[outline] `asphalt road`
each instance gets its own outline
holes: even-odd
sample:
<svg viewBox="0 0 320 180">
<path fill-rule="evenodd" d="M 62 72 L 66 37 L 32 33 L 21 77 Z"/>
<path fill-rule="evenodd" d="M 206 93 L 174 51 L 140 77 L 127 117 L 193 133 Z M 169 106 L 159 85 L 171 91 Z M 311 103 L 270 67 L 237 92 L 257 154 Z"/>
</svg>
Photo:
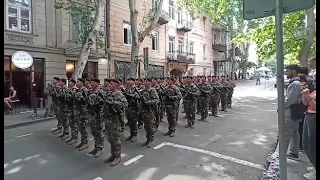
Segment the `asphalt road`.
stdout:
<svg viewBox="0 0 320 180">
<path fill-rule="evenodd" d="M 277 131 L 276 102 L 276 92 L 262 85 L 256 86 L 254 81 L 247 81 L 238 84 L 235 90 L 232 109 L 225 113 L 220 113 L 220 117 L 210 117 L 206 123 L 197 121 L 195 130 L 183 128 L 186 122 L 181 116 L 175 138 L 164 137 L 163 133 L 167 131 L 167 122 L 161 123 L 160 129 L 156 134 L 155 145 L 154 149 L 142 148 L 141 144 L 145 141 L 145 133 L 143 129 L 139 131 L 138 141 L 132 143 L 123 141 L 123 156 L 121 164 L 113 168 L 102 161 L 109 156 L 109 145 L 106 139 L 103 157 L 96 159 L 86 154 L 93 146 L 93 140 L 90 141 L 90 148 L 85 152 L 79 152 L 74 148 L 66 144 L 51 134 L 50 129 L 56 126 L 56 121 L 50 121 L 4 131 L 4 180 L 112 180 L 230 180 L 257 180 L 261 173 L 268 153 L 276 141 Z M 128 135 L 127 129 L 124 136 Z"/>
</svg>

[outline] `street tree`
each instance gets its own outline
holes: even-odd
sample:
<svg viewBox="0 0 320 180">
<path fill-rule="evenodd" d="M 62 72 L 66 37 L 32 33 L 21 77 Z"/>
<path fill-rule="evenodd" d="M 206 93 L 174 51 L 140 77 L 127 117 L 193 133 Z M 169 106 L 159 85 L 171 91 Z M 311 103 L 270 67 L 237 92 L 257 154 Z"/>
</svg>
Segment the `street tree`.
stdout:
<svg viewBox="0 0 320 180">
<path fill-rule="evenodd" d="M 137 76 L 137 65 L 141 62 L 137 62 L 141 43 L 144 41 L 145 37 L 150 36 L 150 34 L 155 28 L 161 14 L 163 2 L 165 0 L 157 0 L 154 2 L 158 4 L 154 6 L 153 12 L 150 16 L 146 15 L 149 13 L 143 12 L 143 19 L 141 23 L 139 24 L 140 26 L 140 30 L 138 31 L 138 18 L 139 12 L 136 5 L 136 0 L 129 0 L 130 18 L 130 22 L 132 37 L 131 55 L 131 59 L 130 76 L 134 78 L 138 77 Z M 146 2 L 144 1 L 143 3 L 145 7 L 146 6 Z M 144 11 L 146 11 L 146 8 L 144 8 Z"/>
<path fill-rule="evenodd" d="M 61 9 L 67 12 L 71 17 L 74 24 L 77 28 L 79 33 L 79 39 L 77 43 L 81 44 L 81 49 L 75 70 L 72 76 L 72 78 L 76 79 L 81 77 L 89 57 L 89 55 L 94 43 L 98 42 L 98 44 L 101 43 L 97 37 L 101 35 L 99 35 L 99 29 L 103 20 L 103 16 L 106 2 L 103 0 L 83 0 L 81 1 L 67 0 L 56 1 L 55 9 Z"/>
</svg>

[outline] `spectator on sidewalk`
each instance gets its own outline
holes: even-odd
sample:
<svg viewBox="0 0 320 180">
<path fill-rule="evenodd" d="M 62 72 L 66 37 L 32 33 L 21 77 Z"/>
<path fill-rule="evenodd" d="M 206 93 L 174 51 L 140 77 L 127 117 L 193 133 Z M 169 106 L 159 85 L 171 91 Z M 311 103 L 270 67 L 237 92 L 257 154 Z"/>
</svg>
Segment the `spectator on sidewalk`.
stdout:
<svg viewBox="0 0 320 180">
<path fill-rule="evenodd" d="M 316 90 L 310 93 L 310 91 L 306 85 L 302 87 L 302 100 L 304 105 L 308 106 L 304 119 L 303 136 L 302 143 L 303 141 L 303 147 L 308 158 L 313 166 L 314 167 L 308 167 L 307 169 L 308 173 L 304 174 L 303 177 L 308 180 L 315 179 L 316 177 Z M 316 86 L 316 76 L 314 76 L 314 79 L 313 84 L 315 88 Z"/>
<path fill-rule="evenodd" d="M 11 108 L 11 101 L 18 100 L 17 93 L 17 92 L 12 85 L 11 87 L 10 85 L 9 90 L 9 96 L 5 98 L 4 99 L 4 103 L 11 111 L 12 106 Z"/>
<path fill-rule="evenodd" d="M 285 105 L 285 121 L 286 125 L 285 134 L 285 141 L 284 145 L 285 149 L 288 149 L 290 143 L 290 150 L 288 155 L 286 156 L 290 159 L 297 160 L 299 160 L 299 155 L 298 151 L 299 145 L 299 121 L 304 118 L 305 107 L 302 103 L 301 98 L 301 85 L 300 79 L 298 76 L 299 68 L 301 68 L 297 65 L 288 65 L 286 68 L 286 72 L 287 76 L 290 80 L 286 90 Z"/>
<path fill-rule="evenodd" d="M 307 67 L 300 67 L 299 74 L 299 76 L 304 75 L 306 75 L 302 78 L 305 78 L 305 81 L 307 85 L 309 90 L 311 91 L 309 92 L 313 92 L 313 91 L 315 88 L 313 84 L 313 77 L 311 77 L 308 75 L 308 71 L 309 71 Z"/>
<path fill-rule="evenodd" d="M 309 75 L 310 77 L 315 78 L 316 74 L 316 57 L 313 58 L 309 61 L 311 70 L 310 69 Z"/>
</svg>

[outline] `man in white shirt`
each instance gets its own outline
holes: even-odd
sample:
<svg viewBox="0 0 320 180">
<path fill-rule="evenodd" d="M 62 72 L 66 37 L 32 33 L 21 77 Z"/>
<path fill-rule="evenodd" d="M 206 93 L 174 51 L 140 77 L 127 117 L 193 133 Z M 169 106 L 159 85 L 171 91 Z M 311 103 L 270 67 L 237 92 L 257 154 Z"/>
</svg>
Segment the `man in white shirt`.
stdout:
<svg viewBox="0 0 320 180">
<path fill-rule="evenodd" d="M 313 80 L 316 74 L 316 57 L 313 58 L 309 61 L 311 70 L 310 69 L 309 75 L 311 78 L 312 76 Z"/>
</svg>

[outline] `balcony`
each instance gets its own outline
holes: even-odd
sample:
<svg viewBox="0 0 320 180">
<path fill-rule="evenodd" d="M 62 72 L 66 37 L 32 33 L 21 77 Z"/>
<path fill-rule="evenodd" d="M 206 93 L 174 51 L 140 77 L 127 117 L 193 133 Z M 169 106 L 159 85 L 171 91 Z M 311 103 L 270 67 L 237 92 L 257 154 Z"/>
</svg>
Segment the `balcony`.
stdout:
<svg viewBox="0 0 320 180">
<path fill-rule="evenodd" d="M 217 43 L 213 43 L 215 44 L 212 44 L 212 50 L 215 51 L 222 52 L 226 52 L 227 49 L 226 44 Z"/>
<path fill-rule="evenodd" d="M 160 25 L 167 24 L 169 22 L 170 18 L 168 12 L 167 12 L 163 10 L 161 10 L 158 22 Z M 156 8 L 155 10 L 154 8 L 150 10 L 150 20 L 152 20 L 155 16 Z"/>
<path fill-rule="evenodd" d="M 170 61 L 174 61 L 182 63 L 193 64 L 195 63 L 195 54 L 190 53 L 186 53 L 177 51 L 175 52 L 167 52 L 167 60 Z"/>
<path fill-rule="evenodd" d="M 191 31 L 193 26 L 191 22 L 186 20 L 184 20 L 180 23 L 177 23 L 177 30 L 180 31 L 185 32 L 189 32 Z"/>
</svg>

